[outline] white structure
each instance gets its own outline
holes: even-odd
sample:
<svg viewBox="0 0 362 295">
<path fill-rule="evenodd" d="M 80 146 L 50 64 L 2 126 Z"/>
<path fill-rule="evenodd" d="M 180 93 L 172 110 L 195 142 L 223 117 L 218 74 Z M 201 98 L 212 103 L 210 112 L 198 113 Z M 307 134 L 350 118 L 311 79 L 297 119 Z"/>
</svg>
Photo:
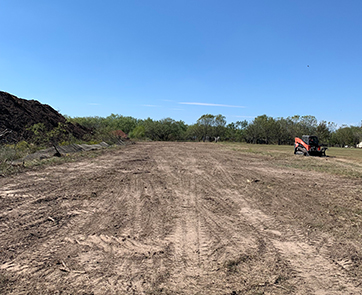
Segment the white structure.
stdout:
<svg viewBox="0 0 362 295">
<path fill-rule="evenodd" d="M 362 148 L 362 140 L 360 143 L 355 146 L 358 148 Z"/>
</svg>

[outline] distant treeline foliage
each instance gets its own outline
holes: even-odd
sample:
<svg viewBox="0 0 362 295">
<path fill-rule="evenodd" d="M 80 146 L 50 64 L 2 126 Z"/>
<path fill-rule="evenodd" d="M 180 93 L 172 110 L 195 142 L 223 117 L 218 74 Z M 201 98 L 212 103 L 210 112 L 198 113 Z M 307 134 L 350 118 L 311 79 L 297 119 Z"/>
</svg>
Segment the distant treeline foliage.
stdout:
<svg viewBox="0 0 362 295">
<path fill-rule="evenodd" d="M 304 135 L 314 135 L 318 136 L 321 143 L 336 146 L 355 145 L 362 141 L 362 130 L 361 126 L 343 126 L 338 128 L 334 122 L 318 121 L 315 117 L 310 115 L 302 116 L 297 115 L 285 118 L 275 118 L 264 115 L 256 117 L 253 121 L 249 122 L 245 120 L 234 122 L 227 124 L 225 116 L 208 114 L 202 115 L 195 124 L 189 125 L 182 121 L 176 121 L 170 118 L 166 118 L 161 120 L 154 120 L 150 118 L 143 120 L 127 116 L 111 114 L 109 117 L 67 117 L 68 121 L 74 123 L 78 123 L 93 130 L 94 134 L 94 140 L 101 139 L 108 134 L 115 130 L 121 130 L 128 134 L 131 138 L 156 140 L 157 141 L 209 141 L 214 140 L 215 137 L 220 137 L 220 140 L 227 141 L 244 142 L 262 144 L 285 144 L 290 145 L 294 143 L 294 138 Z"/>
</svg>

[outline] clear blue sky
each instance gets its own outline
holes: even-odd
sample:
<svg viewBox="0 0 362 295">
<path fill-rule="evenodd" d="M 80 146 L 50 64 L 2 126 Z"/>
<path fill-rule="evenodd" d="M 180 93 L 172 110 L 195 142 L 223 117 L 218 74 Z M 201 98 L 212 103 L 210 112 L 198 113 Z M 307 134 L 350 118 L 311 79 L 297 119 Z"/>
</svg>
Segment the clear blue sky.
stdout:
<svg viewBox="0 0 362 295">
<path fill-rule="evenodd" d="M 208 113 L 225 115 L 228 122 L 250 119 L 263 114 L 274 117 L 286 117 L 296 115 L 314 115 L 319 120 L 333 121 L 338 124 L 360 124 L 362 117 L 362 0 L 234 0 L 97 0 L 0 0 L 0 89 L 22 98 L 38 100 L 69 116 L 107 116 L 112 113 L 141 118 L 161 119 L 167 117 L 193 124 L 201 115 Z"/>
</svg>

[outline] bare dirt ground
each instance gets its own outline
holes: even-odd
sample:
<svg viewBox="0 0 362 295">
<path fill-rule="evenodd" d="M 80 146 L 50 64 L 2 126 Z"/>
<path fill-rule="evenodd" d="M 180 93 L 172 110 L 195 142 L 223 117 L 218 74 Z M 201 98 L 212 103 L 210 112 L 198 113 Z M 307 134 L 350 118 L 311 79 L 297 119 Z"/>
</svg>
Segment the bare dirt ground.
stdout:
<svg viewBox="0 0 362 295">
<path fill-rule="evenodd" d="M 362 220 L 362 180 L 343 178 L 326 174 L 281 167 L 261 155 L 245 155 L 214 143 L 139 143 L 122 149 L 106 151 L 103 155 L 92 159 L 29 170 L 21 174 L 0 179 L 0 294 L 304 294 L 362 294 L 361 230 Z"/>
</svg>

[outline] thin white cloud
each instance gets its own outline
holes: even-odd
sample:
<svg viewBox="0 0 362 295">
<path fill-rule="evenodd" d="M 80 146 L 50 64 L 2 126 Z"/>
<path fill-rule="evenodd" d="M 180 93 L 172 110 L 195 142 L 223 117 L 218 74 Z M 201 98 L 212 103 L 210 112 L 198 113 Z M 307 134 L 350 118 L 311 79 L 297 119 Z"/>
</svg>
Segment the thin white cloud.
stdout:
<svg viewBox="0 0 362 295">
<path fill-rule="evenodd" d="M 193 105 L 206 106 L 221 107 L 238 108 L 245 108 L 245 106 L 228 105 L 222 104 L 207 103 L 193 102 L 179 102 L 179 104 L 188 105 Z"/>
<path fill-rule="evenodd" d="M 88 103 L 88 105 L 97 106 L 101 104 L 98 103 Z"/>
</svg>

